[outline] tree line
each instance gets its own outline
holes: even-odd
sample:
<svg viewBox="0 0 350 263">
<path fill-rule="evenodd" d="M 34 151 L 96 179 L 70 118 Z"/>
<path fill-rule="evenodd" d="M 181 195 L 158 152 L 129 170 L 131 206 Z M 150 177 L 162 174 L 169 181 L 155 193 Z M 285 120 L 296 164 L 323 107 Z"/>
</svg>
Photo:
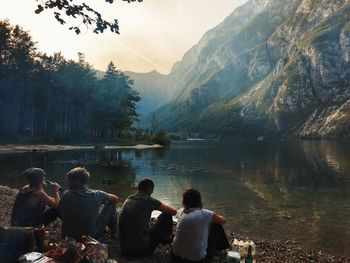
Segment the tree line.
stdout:
<svg viewBox="0 0 350 263">
<path fill-rule="evenodd" d="M 124 130 L 129 129 L 138 118 L 136 110 L 136 103 L 141 100 L 139 94 L 132 88 L 133 82 L 130 78 L 117 69 L 112 62 L 108 65 L 105 76 L 101 79 L 97 78 L 96 71 L 90 64 L 86 62 L 83 54 L 79 53 L 77 61 L 65 59 L 60 52 L 50 55 L 39 52 L 30 34 L 18 26 L 13 26 L 6 20 L 0 22 L 0 136 L 12 138 L 23 136 L 46 138 L 83 138 L 100 137 L 109 138 L 116 137 Z"/>
</svg>

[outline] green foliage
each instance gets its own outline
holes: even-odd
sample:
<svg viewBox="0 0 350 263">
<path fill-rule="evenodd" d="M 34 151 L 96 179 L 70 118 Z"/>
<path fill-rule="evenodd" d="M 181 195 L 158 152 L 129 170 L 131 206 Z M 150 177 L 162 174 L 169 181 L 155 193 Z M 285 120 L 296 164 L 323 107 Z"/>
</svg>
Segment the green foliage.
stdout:
<svg viewBox="0 0 350 263">
<path fill-rule="evenodd" d="M 158 130 L 158 120 L 156 114 L 157 113 L 152 113 L 151 122 L 150 120 L 151 129 L 152 133 L 153 133 Z"/>
<path fill-rule="evenodd" d="M 171 142 L 170 139 L 165 132 L 161 131 L 158 132 L 152 136 L 152 139 L 151 137 L 153 143 L 161 145 L 165 147 L 166 147 L 170 146 Z"/>
<path fill-rule="evenodd" d="M 232 139 L 255 139 L 260 136 L 265 134 L 263 131 L 263 121 L 251 120 L 244 119 L 240 116 L 241 108 L 237 103 L 232 104 L 229 103 L 225 104 L 216 104 L 211 106 L 205 110 L 201 110 L 179 114 L 176 120 L 170 120 L 176 124 L 176 126 L 169 126 L 169 130 L 177 132 L 188 137 L 210 138 L 215 139 L 223 139 L 227 138 Z"/>
<path fill-rule="evenodd" d="M 0 90 L 2 95 L 0 99 L 0 135 L 10 137 L 27 136 L 45 138 L 57 138 L 67 140 L 75 140 L 83 138 L 116 138 L 125 130 L 129 129 L 137 119 L 136 104 L 140 99 L 137 92 L 132 89 L 132 81 L 125 75 L 116 69 L 113 63 L 109 63 L 106 74 L 101 80 L 97 80 L 95 70 L 86 62 L 83 54 L 78 54 L 78 61 L 66 60 L 59 52 L 51 56 L 37 52 L 35 45 L 28 33 L 17 26 L 11 26 L 8 21 L 0 21 Z"/>
<path fill-rule="evenodd" d="M 72 26 L 68 28 L 73 31 L 77 34 L 81 33 L 80 25 L 83 24 L 88 27 L 93 27 L 93 32 L 97 34 L 102 33 L 108 28 L 111 32 L 119 34 L 119 26 L 117 18 L 112 21 L 106 21 L 99 12 L 94 9 L 85 3 L 80 2 L 75 0 L 45 0 L 40 2 L 37 7 L 35 11 L 36 14 L 39 14 L 46 10 L 54 10 L 54 17 L 60 24 L 64 25 L 66 22 L 63 17 L 80 18 L 79 21 L 78 26 Z M 129 2 L 141 2 L 144 0 L 122 0 Z M 115 0 L 105 0 L 106 3 L 112 4 Z"/>
<path fill-rule="evenodd" d="M 152 141 L 151 135 L 150 134 L 146 132 L 142 132 L 142 134 L 141 132 L 137 138 L 136 136 L 136 140 L 143 143 L 148 143 Z"/>
<path fill-rule="evenodd" d="M 124 74 L 120 71 L 116 69 L 115 65 L 111 62 L 108 66 L 104 77 L 98 81 L 97 100 L 98 98 L 100 107 L 99 107 L 93 116 L 94 122 L 96 127 L 102 127 L 106 130 L 122 131 L 125 128 L 131 127 L 135 120 L 137 122 L 138 115 L 136 111 L 136 103 L 141 100 L 137 92 L 132 89 L 132 81 Z"/>
<path fill-rule="evenodd" d="M 260 130 L 257 128 L 259 123 L 245 119 L 240 116 L 241 109 L 238 103 L 230 106 L 222 105 L 209 108 L 205 113 L 201 114 L 199 120 L 195 122 L 194 129 L 200 131 L 201 137 L 222 138 L 228 138 L 233 139 L 237 138 L 244 139 L 250 138 L 254 139 L 262 135 Z"/>
</svg>

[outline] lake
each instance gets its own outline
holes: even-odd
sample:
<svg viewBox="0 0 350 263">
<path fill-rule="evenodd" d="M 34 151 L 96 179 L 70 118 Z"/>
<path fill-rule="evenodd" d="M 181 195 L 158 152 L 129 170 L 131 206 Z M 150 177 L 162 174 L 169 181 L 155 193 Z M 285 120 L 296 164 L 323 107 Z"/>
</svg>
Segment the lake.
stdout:
<svg viewBox="0 0 350 263">
<path fill-rule="evenodd" d="M 140 178 L 149 177 L 153 179 L 156 185 L 154 196 L 179 208 L 181 204 L 181 195 L 184 189 L 192 186 L 201 190 L 204 206 L 225 216 L 228 220 L 228 228 L 234 232 L 245 234 L 249 237 L 283 241 L 294 240 L 303 247 L 328 252 L 335 255 L 350 256 L 350 142 L 303 141 L 259 142 L 188 141 L 173 143 L 171 149 L 133 150 L 102 150 L 98 151 L 90 150 L 45 153 L 41 152 L 6 154 L 0 155 L 0 184 L 16 188 L 26 183 L 20 172 L 29 167 L 36 166 L 46 169 L 49 179 L 65 185 L 65 173 L 74 166 L 85 166 L 92 174 L 91 183 L 93 187 L 115 193 L 124 199 L 135 191 L 135 186 Z"/>
</svg>

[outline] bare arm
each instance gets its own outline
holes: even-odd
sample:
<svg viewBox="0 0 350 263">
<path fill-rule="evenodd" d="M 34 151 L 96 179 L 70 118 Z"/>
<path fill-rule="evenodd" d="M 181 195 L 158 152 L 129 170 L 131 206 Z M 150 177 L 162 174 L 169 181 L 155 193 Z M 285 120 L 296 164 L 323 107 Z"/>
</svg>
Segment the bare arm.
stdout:
<svg viewBox="0 0 350 263">
<path fill-rule="evenodd" d="M 58 191 L 54 192 L 54 196 L 52 197 L 48 195 L 45 191 L 39 191 L 37 194 L 40 200 L 44 202 L 47 205 L 53 208 L 58 208 L 59 203 L 60 201 L 60 195 Z"/>
<path fill-rule="evenodd" d="M 117 203 L 119 199 L 119 197 L 113 194 L 109 194 L 108 197 L 108 201 L 112 203 Z"/>
<path fill-rule="evenodd" d="M 177 210 L 174 208 L 168 205 L 166 205 L 162 203 L 158 210 L 164 213 L 173 215 L 174 217 L 177 214 Z"/>
<path fill-rule="evenodd" d="M 212 222 L 218 224 L 222 225 L 226 223 L 226 219 L 222 216 L 215 213 L 213 215 Z"/>
</svg>

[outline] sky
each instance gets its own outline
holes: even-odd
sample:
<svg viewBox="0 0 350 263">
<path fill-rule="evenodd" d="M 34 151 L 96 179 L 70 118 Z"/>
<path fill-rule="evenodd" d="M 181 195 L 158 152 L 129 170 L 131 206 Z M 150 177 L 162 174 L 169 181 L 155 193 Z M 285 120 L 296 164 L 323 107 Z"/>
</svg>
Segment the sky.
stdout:
<svg viewBox="0 0 350 263">
<path fill-rule="evenodd" d="M 78 51 L 84 53 L 87 61 L 99 70 L 105 70 L 109 62 L 113 61 L 119 70 L 127 70 L 137 72 L 147 72 L 155 70 L 167 75 L 174 63 L 180 60 L 184 54 L 188 50 L 200 40 L 204 33 L 224 20 L 234 9 L 248 0 L 145 0 L 141 3 L 128 3 L 120 0 L 116 0 L 112 5 L 107 3 L 103 0 L 87 0 L 83 1 L 102 13 L 105 18 L 110 19 L 118 18 L 121 31 L 120 35 L 108 32 L 97 35 L 93 33 L 91 29 L 87 29 L 82 25 L 82 32 L 79 36 L 67 28 L 79 21 L 75 21 L 65 26 L 60 25 L 54 18 L 51 12 L 44 12 L 38 15 L 34 13 L 37 4 L 44 0 L 0 0 L 0 19 L 9 19 L 11 23 L 20 25 L 29 32 L 37 43 L 38 49 L 49 54 L 56 52 L 62 52 L 67 59 L 76 59 Z"/>
</svg>

